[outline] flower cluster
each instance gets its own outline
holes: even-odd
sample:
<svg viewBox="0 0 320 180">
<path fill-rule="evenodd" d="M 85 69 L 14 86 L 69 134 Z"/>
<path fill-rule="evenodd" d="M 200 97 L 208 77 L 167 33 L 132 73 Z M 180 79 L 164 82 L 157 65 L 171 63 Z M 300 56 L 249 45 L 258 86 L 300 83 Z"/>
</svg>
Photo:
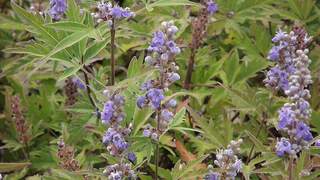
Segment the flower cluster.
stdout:
<svg viewBox="0 0 320 180">
<path fill-rule="evenodd" d="M 107 147 L 108 152 L 113 156 L 121 158 L 127 158 L 130 162 L 135 163 L 136 157 L 134 153 L 128 151 L 129 146 L 129 142 L 127 142 L 126 138 L 131 132 L 132 126 L 131 124 L 125 128 L 121 126 L 121 122 L 125 119 L 125 114 L 123 110 L 125 102 L 124 97 L 120 95 L 116 92 L 112 93 L 107 90 L 103 93 L 108 97 L 108 101 L 104 105 L 103 111 L 101 113 L 101 117 L 102 123 L 109 126 L 103 137 L 103 142 Z M 134 180 L 135 175 L 133 170 L 131 170 L 131 165 L 128 163 L 124 163 L 121 159 L 121 163 L 108 166 L 103 173 L 111 180 L 116 180 L 121 179 L 125 177 L 133 178 Z"/>
<path fill-rule="evenodd" d="M 136 179 L 136 177 L 135 173 L 131 168 L 130 164 L 114 164 L 116 165 L 111 165 L 107 167 L 104 171 L 104 175 L 105 173 L 108 178 L 108 179 L 113 180 L 120 180 L 124 178 L 122 177 L 129 177 L 129 179 Z"/>
<path fill-rule="evenodd" d="M 67 9 L 67 1 L 65 0 L 51 0 L 50 3 L 50 8 L 49 13 L 52 18 L 52 19 L 57 21 L 60 20 L 66 11 Z"/>
<path fill-rule="evenodd" d="M 96 19 L 98 23 L 105 22 L 107 22 L 111 27 L 112 23 L 112 19 L 120 20 L 123 19 L 127 18 L 131 18 L 135 16 L 135 13 L 130 10 L 130 8 L 126 7 L 127 8 L 123 8 L 117 5 L 112 5 L 112 3 L 102 1 L 98 3 L 97 8 L 97 12 L 91 14 Z"/>
<path fill-rule="evenodd" d="M 29 128 L 26 121 L 20 106 L 20 100 L 19 96 L 14 96 L 12 99 L 11 107 L 12 111 L 13 120 L 14 120 L 16 126 L 16 130 L 19 135 L 19 139 L 21 143 L 27 144 L 30 139 L 29 138 L 28 132 Z"/>
<path fill-rule="evenodd" d="M 276 35 L 272 40 L 276 45 L 270 50 L 268 58 L 272 61 L 277 62 L 276 66 L 269 71 L 265 80 L 266 86 L 274 89 L 275 90 L 282 90 L 287 96 L 289 100 L 279 111 L 279 121 L 277 129 L 288 134 L 288 138 L 283 137 L 276 143 L 276 151 L 278 156 L 283 156 L 286 154 L 295 155 L 304 148 L 308 148 L 308 144 L 313 138 L 310 128 L 307 124 L 311 114 L 310 103 L 307 101 L 310 97 L 310 93 L 307 88 L 312 82 L 311 73 L 310 75 L 309 65 L 311 61 L 307 55 L 308 53 L 307 45 L 311 39 L 302 28 L 295 28 L 288 34 L 280 30 L 278 31 Z"/>
<path fill-rule="evenodd" d="M 150 55 L 145 58 L 146 64 L 153 67 L 159 71 L 160 75 L 154 79 L 146 81 L 141 87 L 142 91 L 146 92 L 146 94 L 137 98 L 137 107 L 142 108 L 148 106 L 157 111 L 157 117 L 160 129 L 156 130 L 149 125 L 146 127 L 143 134 L 147 137 L 152 137 L 152 139 L 157 140 L 159 136 L 158 131 L 163 132 L 172 119 L 174 115 L 172 111 L 175 107 L 177 103 L 176 100 L 172 99 L 164 103 L 161 102 L 165 99 L 164 93 L 168 90 L 170 85 L 176 81 L 177 81 L 181 78 L 177 72 L 179 68 L 174 61 L 174 56 L 180 53 L 180 48 L 176 44 L 174 40 L 174 35 L 177 33 L 178 29 L 171 20 L 168 22 L 163 22 L 161 25 L 161 29 L 153 34 L 153 37 L 149 47 L 148 48 Z"/>
<path fill-rule="evenodd" d="M 203 39 L 205 36 L 209 20 L 209 16 L 211 15 L 211 16 L 215 14 L 218 10 L 218 6 L 216 2 L 211 0 L 207 0 L 203 2 L 204 7 L 199 14 L 192 22 L 192 41 L 190 45 L 189 44 L 190 48 L 194 49 L 194 50 L 199 48 L 201 44 Z"/>
<path fill-rule="evenodd" d="M 29 7 L 30 12 L 32 12 L 34 14 L 44 15 L 44 14 L 46 7 L 46 3 L 42 1 L 31 1 L 30 4 L 30 9 Z"/>
<path fill-rule="evenodd" d="M 208 180 L 229 179 L 234 179 L 239 171 L 240 171 L 242 167 L 242 162 L 240 158 L 239 160 L 237 154 L 239 154 L 240 150 L 240 144 L 243 142 L 241 138 L 237 141 L 231 141 L 229 145 L 228 144 L 227 149 L 221 150 L 220 149 L 216 155 L 216 159 L 213 163 L 219 168 L 219 172 L 215 172 L 212 170 L 212 166 L 209 166 L 209 172 L 205 177 L 204 179 Z"/>
<path fill-rule="evenodd" d="M 77 101 L 78 92 L 78 88 L 79 86 L 77 82 L 74 78 L 68 78 L 67 80 L 66 78 L 64 89 L 65 94 L 67 98 L 65 102 L 66 107 L 67 106 L 71 106 L 74 105 Z"/>
<path fill-rule="evenodd" d="M 64 141 L 62 139 L 58 141 L 58 152 L 57 154 L 59 158 L 59 164 L 61 167 L 62 168 L 71 171 L 76 171 L 80 169 L 80 167 L 78 161 L 75 160 L 74 155 L 75 154 L 74 149 L 70 146 L 66 145 Z"/>
</svg>

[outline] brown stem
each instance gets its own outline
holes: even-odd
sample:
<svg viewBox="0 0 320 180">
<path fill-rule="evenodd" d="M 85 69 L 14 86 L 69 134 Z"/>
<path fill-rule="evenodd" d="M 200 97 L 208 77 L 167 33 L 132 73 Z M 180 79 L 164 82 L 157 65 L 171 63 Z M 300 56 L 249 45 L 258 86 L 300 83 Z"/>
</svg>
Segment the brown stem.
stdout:
<svg viewBox="0 0 320 180">
<path fill-rule="evenodd" d="M 289 175 L 288 180 L 293 180 L 293 159 L 290 155 L 289 165 L 288 170 Z"/>
<path fill-rule="evenodd" d="M 112 23 L 110 32 L 111 34 L 111 83 L 109 84 L 114 85 L 115 83 L 115 60 L 116 62 L 115 57 L 115 21 L 113 17 L 112 19 Z"/>
<path fill-rule="evenodd" d="M 196 50 L 193 48 L 192 47 L 191 52 L 188 64 L 186 78 L 184 84 L 183 88 L 184 86 L 184 90 L 185 89 L 189 90 L 191 86 L 191 83 L 193 70 L 195 59 Z"/>
<path fill-rule="evenodd" d="M 97 106 L 96 106 L 91 94 L 90 84 L 88 76 L 86 72 L 87 71 L 87 67 L 84 65 L 84 68 L 86 71 L 82 70 L 82 71 L 84 75 L 86 88 L 87 95 L 89 99 L 90 102 L 97 112 L 98 109 Z M 82 57 L 82 64 L 84 64 L 84 62 Z"/>
<path fill-rule="evenodd" d="M 159 145 L 160 137 L 160 120 L 161 116 L 160 115 L 161 113 L 161 109 L 160 109 L 158 110 L 157 111 L 157 132 L 159 136 L 158 138 L 159 138 L 157 143 L 156 146 L 155 162 L 156 166 L 155 171 L 155 179 L 157 180 L 158 178 L 159 161 L 160 151 Z"/>
</svg>

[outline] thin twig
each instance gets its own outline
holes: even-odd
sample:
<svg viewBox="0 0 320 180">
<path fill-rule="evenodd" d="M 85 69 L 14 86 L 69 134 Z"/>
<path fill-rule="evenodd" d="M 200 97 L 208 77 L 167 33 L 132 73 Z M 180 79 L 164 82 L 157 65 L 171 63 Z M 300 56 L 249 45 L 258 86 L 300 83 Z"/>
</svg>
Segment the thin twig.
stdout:
<svg viewBox="0 0 320 180">
<path fill-rule="evenodd" d="M 185 89 L 189 90 L 191 86 L 190 84 L 191 82 L 193 70 L 195 60 L 195 56 L 196 52 L 194 48 L 193 49 L 192 47 L 191 52 L 188 64 L 186 78 L 184 83 L 184 87 L 183 85 L 184 89 Z"/>
<path fill-rule="evenodd" d="M 160 138 L 157 142 L 156 147 L 155 162 L 156 166 L 155 171 L 155 178 L 156 180 L 158 179 L 159 159 L 160 153 L 159 142 Z M 157 110 L 157 133 L 159 133 L 160 127 L 160 121 L 161 115 L 160 117 L 161 111 L 162 110 Z"/>
<path fill-rule="evenodd" d="M 112 18 L 112 23 L 110 33 L 111 31 L 111 85 L 114 85 L 115 83 L 115 60 L 116 62 L 115 57 L 115 20 L 116 19 Z"/>
<path fill-rule="evenodd" d="M 289 175 L 289 176 L 288 180 L 293 180 L 293 160 L 292 156 L 290 156 L 289 163 L 288 171 Z"/>
<path fill-rule="evenodd" d="M 262 122 L 261 122 L 257 133 L 255 137 L 258 138 L 263 127 L 265 120 L 265 113 L 262 114 L 263 118 Z M 255 147 L 255 144 L 253 144 L 250 150 L 248 157 L 246 161 L 246 165 L 247 164 L 250 162 L 252 154 L 253 154 L 253 151 Z"/>
<path fill-rule="evenodd" d="M 92 97 L 91 92 L 90 84 L 89 79 L 87 74 L 88 70 L 86 66 L 84 65 L 84 69 L 87 71 L 82 70 L 83 74 L 84 74 L 86 89 L 87 95 L 89 99 L 90 102 L 97 112 L 98 110 L 98 109 Z M 82 64 L 84 64 L 83 58 L 82 59 Z"/>
</svg>

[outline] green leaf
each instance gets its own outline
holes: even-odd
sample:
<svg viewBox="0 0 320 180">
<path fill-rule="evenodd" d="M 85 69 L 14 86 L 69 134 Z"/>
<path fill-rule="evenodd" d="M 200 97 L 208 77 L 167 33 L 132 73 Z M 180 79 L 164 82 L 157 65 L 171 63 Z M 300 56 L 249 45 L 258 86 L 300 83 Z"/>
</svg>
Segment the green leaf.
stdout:
<svg viewBox="0 0 320 180">
<path fill-rule="evenodd" d="M 23 19 L 27 21 L 30 25 L 34 27 L 37 32 L 38 30 L 49 43 L 50 41 L 50 44 L 55 44 L 57 41 L 57 39 L 53 32 L 52 32 L 47 28 L 43 25 L 43 23 L 42 19 L 38 16 L 36 16 L 28 12 L 24 9 L 19 6 L 13 1 L 11 1 L 11 5 L 14 11 Z"/>
<path fill-rule="evenodd" d="M 9 172 L 13 171 L 20 170 L 31 165 L 31 163 L 0 163 L 0 173 Z"/>
<path fill-rule="evenodd" d="M 205 159 L 208 157 L 207 156 L 203 156 L 195 160 L 189 162 L 185 165 L 182 164 L 180 159 L 177 163 L 176 163 L 172 171 L 172 179 L 176 180 L 179 179 L 198 179 L 195 177 L 202 177 L 203 173 L 207 171 L 207 169 L 204 169 L 204 171 L 202 171 L 196 167 Z M 196 171 L 195 171 L 196 169 L 198 170 Z"/>
<path fill-rule="evenodd" d="M 66 14 L 67 18 L 71 21 L 80 22 L 81 18 L 80 9 L 75 0 L 68 0 L 68 8 Z"/>
<path fill-rule="evenodd" d="M 71 32 L 84 31 L 88 29 L 90 27 L 86 27 L 88 26 L 75 22 L 69 21 L 61 21 L 59 22 L 46 24 L 45 26 L 51 28 L 58 30 L 69 32 Z"/>
<path fill-rule="evenodd" d="M 239 59 L 238 52 L 236 49 L 230 56 L 230 58 L 226 60 L 225 64 L 224 65 L 224 70 L 227 82 L 229 83 L 227 84 L 233 84 L 234 81 L 236 77 L 239 72 Z"/>
<path fill-rule="evenodd" d="M 63 74 L 59 77 L 58 81 L 60 81 L 64 80 L 69 77 L 75 75 L 81 68 L 80 64 L 79 66 L 75 67 L 68 68 L 65 70 L 64 70 Z"/>
<path fill-rule="evenodd" d="M 147 10 L 152 11 L 154 7 L 158 7 L 175 6 L 187 5 L 194 6 L 201 6 L 197 3 L 195 3 L 191 1 L 187 0 L 158 0 L 153 3 L 149 4 L 146 5 Z"/>
<path fill-rule="evenodd" d="M 145 108 L 141 109 L 136 106 L 136 108 L 133 119 L 133 135 L 136 135 L 140 129 L 141 129 L 152 114 L 154 111 L 148 108 Z"/>
<path fill-rule="evenodd" d="M 86 49 L 84 57 L 85 62 L 98 55 L 106 46 L 108 42 L 106 39 L 103 39 L 103 40 L 92 43 L 94 44 L 92 45 Z"/>
<path fill-rule="evenodd" d="M 75 44 L 88 36 L 90 32 L 86 31 L 79 31 L 81 32 L 76 32 L 68 36 L 63 39 L 56 45 L 54 49 L 49 52 L 43 59 L 41 59 L 42 62 L 34 69 L 30 72 L 28 76 L 30 77 L 33 73 L 37 70 L 48 61 L 50 57 L 67 48 Z"/>
<path fill-rule="evenodd" d="M 143 66 L 143 59 L 144 55 L 142 54 L 139 58 L 138 60 L 135 56 L 132 60 L 131 60 L 129 65 L 128 70 L 127 76 L 130 78 L 131 78 L 137 75 L 141 74 L 141 73 Z"/>
<path fill-rule="evenodd" d="M 168 128 L 170 129 L 174 127 L 176 127 L 183 123 L 183 122 L 185 119 L 186 108 L 182 108 L 179 112 L 176 113 L 174 117 L 170 123 Z"/>
<path fill-rule="evenodd" d="M 21 23 L 10 21 L 4 21 L 6 22 L 1 22 L 0 25 L 0 29 L 9 30 L 23 30 L 23 31 L 27 29 L 25 28 L 29 27 Z"/>
<path fill-rule="evenodd" d="M 246 130 L 245 133 L 249 136 L 250 140 L 254 143 L 255 147 L 257 150 L 258 151 L 262 152 L 266 152 L 268 151 L 261 141 L 256 138 L 256 136 L 255 136 L 250 132 Z"/>
</svg>

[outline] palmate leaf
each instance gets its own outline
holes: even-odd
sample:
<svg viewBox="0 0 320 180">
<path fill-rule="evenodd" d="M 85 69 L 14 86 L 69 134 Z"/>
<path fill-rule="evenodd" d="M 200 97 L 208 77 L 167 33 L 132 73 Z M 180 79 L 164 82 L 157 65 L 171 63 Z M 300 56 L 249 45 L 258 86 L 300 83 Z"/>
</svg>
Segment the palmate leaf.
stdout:
<svg viewBox="0 0 320 180">
<path fill-rule="evenodd" d="M 83 24 L 75 22 L 69 21 L 61 21 L 59 22 L 46 24 L 45 26 L 50 28 L 58 30 L 63 31 L 71 32 L 84 31 L 89 28 L 89 27 Z"/>
<path fill-rule="evenodd" d="M 68 36 L 63 39 L 56 45 L 54 49 L 49 52 L 45 57 L 40 60 L 41 61 L 38 66 L 33 69 L 33 70 L 29 72 L 28 77 L 29 77 L 46 63 L 50 60 L 50 57 L 56 54 L 61 51 L 62 51 L 71 46 L 77 43 L 83 39 L 88 37 L 92 30 L 87 30 L 89 31 L 82 31 L 76 32 Z"/>
<path fill-rule="evenodd" d="M 203 176 L 206 171 L 207 173 L 207 169 L 202 169 L 197 168 L 200 163 L 205 159 L 207 158 L 207 156 L 203 156 L 195 160 L 193 160 L 189 162 L 185 165 L 182 165 L 182 163 L 180 160 L 177 162 L 172 170 L 171 175 L 172 173 L 172 179 L 176 180 L 183 179 L 196 179 L 197 176 L 198 178 Z"/>
<path fill-rule="evenodd" d="M 40 16 L 37 16 L 32 14 L 28 12 L 24 9 L 19 6 L 13 1 L 11 1 L 11 5 L 13 9 L 23 20 L 27 21 L 30 26 L 32 26 L 34 31 L 38 32 L 41 36 L 48 44 L 52 45 L 58 42 L 56 34 L 50 29 L 44 26 L 44 23 Z"/>
<path fill-rule="evenodd" d="M 110 42 L 105 39 L 100 40 L 102 41 L 95 41 L 92 45 L 88 47 L 85 51 L 84 58 L 83 56 L 85 63 L 86 63 L 90 62 L 90 59 L 95 57 L 106 47 L 107 43 L 108 43 Z"/>
<path fill-rule="evenodd" d="M 197 3 L 195 3 L 191 1 L 187 0 L 160 0 L 156 1 L 150 4 L 146 4 L 146 8 L 148 11 L 152 11 L 154 9 L 152 8 L 158 7 L 175 6 L 187 5 L 196 6 L 201 6 Z"/>
</svg>

